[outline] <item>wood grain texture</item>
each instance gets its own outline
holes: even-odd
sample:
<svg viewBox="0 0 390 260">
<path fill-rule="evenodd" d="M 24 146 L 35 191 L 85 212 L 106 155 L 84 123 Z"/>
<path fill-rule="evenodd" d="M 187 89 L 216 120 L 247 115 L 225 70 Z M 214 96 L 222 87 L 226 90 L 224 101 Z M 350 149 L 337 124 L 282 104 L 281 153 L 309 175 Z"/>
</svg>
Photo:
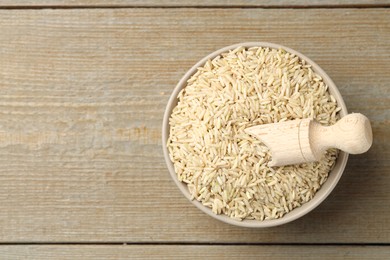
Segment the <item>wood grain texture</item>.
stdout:
<svg viewBox="0 0 390 260">
<path fill-rule="evenodd" d="M 273 246 L 255 245 L 251 246 L 229 245 L 224 246 L 184 245 L 56 245 L 46 246 L 41 245 L 37 246 L 0 246 L 0 252 L 1 256 L 7 259 L 38 259 L 36 260 L 55 259 L 61 260 L 70 259 L 92 259 L 96 260 L 101 259 L 107 260 L 114 259 L 188 259 L 189 255 L 193 259 L 270 259 L 274 260 L 281 259 L 349 259 L 353 260 L 366 259 L 386 259 L 390 254 L 390 247 L 386 246 Z"/>
<path fill-rule="evenodd" d="M 389 92 L 390 74 L 390 13 L 388 9 L 280 10 L 254 9 L 96 9 L 42 10 L 0 10 L 0 242 L 81 242 L 85 241 L 154 242 L 180 242 L 307 243 L 390 243 L 390 175 Z M 301 219 L 280 227 L 265 229 L 244 229 L 221 223 L 200 212 L 183 197 L 170 178 L 163 159 L 160 137 L 163 112 L 170 93 L 185 71 L 207 54 L 221 47 L 243 41 L 268 41 L 282 44 L 298 50 L 315 60 L 332 77 L 345 99 L 349 112 L 361 112 L 369 117 L 373 126 L 374 145 L 366 155 L 351 156 L 346 170 L 339 184 L 329 198 L 314 211 Z"/>
<path fill-rule="evenodd" d="M 39 1 L 29 0 L 20 0 L 16 1 L 8 0 L 4 0 L 0 2 L 0 6 L 7 7 L 37 7 L 41 6 L 64 7 L 131 7 L 143 6 L 148 7 L 178 7 L 182 6 L 215 7 L 300 7 L 319 6 L 323 7 L 330 6 L 335 6 L 366 7 L 390 5 L 390 0 L 275 0 L 271 1 L 267 0 L 197 0 L 184 0 L 180 1 L 176 0 L 113 0 L 109 1 L 101 0 L 73 0 L 69 1 L 65 0 L 43 0 Z"/>
</svg>

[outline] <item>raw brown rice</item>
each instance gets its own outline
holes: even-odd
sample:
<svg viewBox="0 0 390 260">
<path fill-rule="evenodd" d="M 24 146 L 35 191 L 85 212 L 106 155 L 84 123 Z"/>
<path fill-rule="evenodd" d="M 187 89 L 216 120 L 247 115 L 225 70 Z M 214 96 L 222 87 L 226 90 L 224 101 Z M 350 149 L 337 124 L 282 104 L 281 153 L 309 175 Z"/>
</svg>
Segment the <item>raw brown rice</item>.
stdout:
<svg viewBox="0 0 390 260">
<path fill-rule="evenodd" d="M 170 129 L 167 145 L 178 179 L 187 184 L 192 197 L 211 209 L 216 214 L 224 214 L 237 220 L 250 219 L 262 220 L 279 218 L 295 208 L 310 200 L 325 181 L 336 160 L 338 150 L 330 149 L 319 162 L 271 168 L 266 165 L 272 159 L 268 148 L 260 141 L 245 133 L 243 129 L 256 125 L 305 118 L 313 118 L 325 125 L 334 124 L 337 120 L 340 109 L 320 76 L 312 70 L 311 66 L 297 56 L 282 50 L 258 47 L 248 48 L 240 47 L 209 60 L 188 81 L 187 86 L 178 94 L 178 102 L 169 119 Z"/>
</svg>

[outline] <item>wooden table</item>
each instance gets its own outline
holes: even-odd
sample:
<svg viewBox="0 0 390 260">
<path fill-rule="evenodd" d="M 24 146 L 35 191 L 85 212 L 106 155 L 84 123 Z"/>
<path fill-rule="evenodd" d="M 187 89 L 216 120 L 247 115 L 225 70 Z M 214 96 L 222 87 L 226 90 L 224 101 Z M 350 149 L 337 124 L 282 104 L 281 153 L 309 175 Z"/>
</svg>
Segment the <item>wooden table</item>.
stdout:
<svg viewBox="0 0 390 260">
<path fill-rule="evenodd" d="M 128 0 L 105 1 L 101 0 L 65 1 L 58 0 L 18 1 L 4 0 L 0 5 L 0 259 L 122 259 L 126 258 L 165 259 L 185 258 L 210 259 L 224 258 L 243 259 L 260 257 L 276 259 L 308 258 L 389 259 L 390 249 L 390 13 L 388 0 L 328 1 L 283 0 L 270 2 L 265 0 L 216 1 Z M 203 56 L 221 47 L 244 41 L 269 41 L 288 46 L 309 56 L 327 71 L 341 91 L 350 112 L 361 112 L 371 119 L 374 135 L 374 145 L 368 153 L 350 157 L 347 168 L 339 184 L 327 200 L 305 217 L 280 227 L 261 229 L 240 228 L 221 223 L 204 214 L 187 201 L 170 178 L 162 155 L 161 128 L 163 111 L 172 90 L 182 75 Z"/>
</svg>

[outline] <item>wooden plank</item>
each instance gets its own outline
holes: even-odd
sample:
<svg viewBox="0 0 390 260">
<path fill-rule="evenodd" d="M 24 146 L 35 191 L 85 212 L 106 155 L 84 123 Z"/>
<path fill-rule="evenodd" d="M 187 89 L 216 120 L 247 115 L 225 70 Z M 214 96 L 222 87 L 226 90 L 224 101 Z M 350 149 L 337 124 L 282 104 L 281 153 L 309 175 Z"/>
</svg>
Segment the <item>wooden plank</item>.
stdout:
<svg viewBox="0 0 390 260">
<path fill-rule="evenodd" d="M 390 0 L 317 0 L 279 0 L 275 1 L 261 0 L 215 0 L 211 1 L 207 0 L 199 0 L 195 1 L 191 0 L 184 0 L 180 1 L 174 0 L 114 0 L 110 1 L 98 0 L 80 0 L 76 1 L 56 0 L 46 0 L 42 1 L 26 0 L 20 0 L 16 1 L 8 0 L 2 0 L 0 6 L 7 7 L 43 7 L 47 6 L 56 7 L 137 7 L 141 6 L 146 7 L 178 7 L 182 6 L 193 7 L 310 7 L 308 6 L 316 7 L 336 6 L 348 7 L 366 7 L 390 5 Z"/>
<path fill-rule="evenodd" d="M 339 243 L 390 243 L 390 190 L 390 173 L 389 97 L 390 13 L 388 9 L 282 10 L 258 9 L 82 9 L 46 10 L 0 10 L 0 17 L 0 242 L 80 242 L 84 241 L 151 242 L 202 242 Z M 283 44 L 304 53 L 319 63 L 335 81 L 344 97 L 350 112 L 360 112 L 371 118 L 374 134 L 374 145 L 367 154 L 351 157 L 344 176 L 331 196 L 317 209 L 302 219 L 280 227 L 265 229 L 244 229 L 220 223 L 200 212 L 183 197 L 170 178 L 163 159 L 160 138 L 163 112 L 170 93 L 184 72 L 203 56 L 221 47 L 242 41 L 268 41 Z"/>
<path fill-rule="evenodd" d="M 7 259 L 37 259 L 41 260 L 50 259 L 108 259 L 116 259 L 185 259 L 191 256 L 191 259 L 315 259 L 351 259 L 355 260 L 364 259 L 387 259 L 390 255 L 390 246 L 281 246 L 266 246 L 262 245 L 244 246 L 237 245 L 217 246 L 193 245 L 50 245 L 46 246 L 40 245 L 29 246 L 19 245 L 15 246 L 0 246 L 0 254 Z"/>
</svg>

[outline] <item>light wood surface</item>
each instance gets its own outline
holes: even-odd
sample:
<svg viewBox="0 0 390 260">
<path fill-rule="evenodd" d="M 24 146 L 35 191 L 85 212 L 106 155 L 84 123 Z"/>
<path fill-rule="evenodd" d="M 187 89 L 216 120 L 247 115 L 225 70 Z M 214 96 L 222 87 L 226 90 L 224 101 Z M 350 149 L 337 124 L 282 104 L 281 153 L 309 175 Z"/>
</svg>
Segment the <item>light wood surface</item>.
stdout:
<svg viewBox="0 0 390 260">
<path fill-rule="evenodd" d="M 386 8 L 286 9 L 195 8 L 45 9 L 28 9 L 0 10 L 0 243 L 95 243 L 169 243 L 173 245 L 124 247 L 119 256 L 134 252 L 134 256 L 166 255 L 183 249 L 175 243 L 256 243 L 321 243 L 313 247 L 292 246 L 295 253 L 313 255 L 318 249 L 331 256 L 388 254 L 390 239 L 390 133 L 390 86 L 390 10 Z M 284 226 L 266 229 L 239 228 L 218 222 L 202 213 L 185 199 L 171 180 L 162 155 L 161 133 L 162 115 L 170 93 L 182 75 L 203 56 L 224 46 L 244 41 L 266 41 L 278 43 L 300 51 L 318 63 L 336 83 L 350 112 L 360 112 L 370 118 L 375 142 L 368 153 L 350 157 L 346 170 L 337 187 L 327 200 L 307 216 Z M 88 246 L 51 246 L 25 244 L 14 246 L 0 245 L 0 255 L 15 259 L 32 256 L 49 258 L 52 250 L 65 258 L 79 255 L 91 258 L 106 254 L 104 245 Z M 338 247 L 338 243 L 385 244 L 381 247 Z M 204 244 L 211 256 L 222 257 L 225 246 L 215 252 Z M 116 257 L 114 249 L 106 249 L 112 258 Z M 190 247 L 185 247 L 189 256 L 196 252 Z M 241 251 L 227 245 L 226 250 Z M 331 242 L 335 247 L 323 246 Z M 284 254 L 282 246 L 276 250 Z M 276 247 L 269 247 L 269 253 Z"/>
<path fill-rule="evenodd" d="M 203 245 L 104 245 L 59 245 L 31 246 L 6 246 L 0 247 L 0 253 L 3 258 L 10 259 L 22 259 L 39 260 L 54 259 L 59 260 L 72 259 L 92 259 L 96 260 L 125 259 L 187 259 L 190 255 L 192 259 L 269 259 L 275 260 L 280 259 L 312 259 L 317 256 L 315 259 L 348 259 L 352 260 L 367 259 L 386 259 L 390 254 L 390 248 L 381 246 L 325 246 L 321 247 L 313 246 L 280 246 L 254 245 L 250 246 L 244 245 L 207 246 Z"/>
<path fill-rule="evenodd" d="M 389 13 L 388 9 L 368 10 L 333 10 L 332 17 L 320 10 L 219 10 L 217 17 L 214 10 L 171 9 L 165 10 L 154 9 L 96 10 L 83 9 L 79 10 L 0 10 L 1 109 L 0 126 L 0 206 L 0 242 L 45 241 L 117 241 L 132 242 L 163 241 L 218 242 L 348 242 L 386 243 L 390 241 L 389 208 L 389 117 Z M 350 112 L 362 112 L 372 120 L 375 142 L 368 154 L 351 157 L 343 178 L 330 198 L 311 214 L 291 224 L 271 229 L 252 230 L 234 227 L 215 221 L 192 206 L 180 193 L 171 180 L 163 160 L 160 137 L 162 115 L 170 93 L 184 72 L 204 55 L 225 45 L 248 40 L 280 43 L 305 53 L 325 69 L 338 85 Z M 375 48 L 366 48 L 369 42 L 375 44 Z"/>
<path fill-rule="evenodd" d="M 101 0 L 80 0 L 76 1 L 60 0 L 43 0 L 39 1 L 29 0 L 20 0 L 16 1 L 10 0 L 2 0 L 0 6 L 11 7 L 35 7 L 43 6 L 66 7 L 135 7 L 139 6 L 152 7 L 198 7 L 204 6 L 213 7 L 279 7 L 283 8 L 288 7 L 325 7 L 329 6 L 340 7 L 368 7 L 385 6 L 390 5 L 390 0 L 276 0 L 272 1 L 266 0 L 189 0 L 113 0 L 109 1 Z"/>
</svg>

